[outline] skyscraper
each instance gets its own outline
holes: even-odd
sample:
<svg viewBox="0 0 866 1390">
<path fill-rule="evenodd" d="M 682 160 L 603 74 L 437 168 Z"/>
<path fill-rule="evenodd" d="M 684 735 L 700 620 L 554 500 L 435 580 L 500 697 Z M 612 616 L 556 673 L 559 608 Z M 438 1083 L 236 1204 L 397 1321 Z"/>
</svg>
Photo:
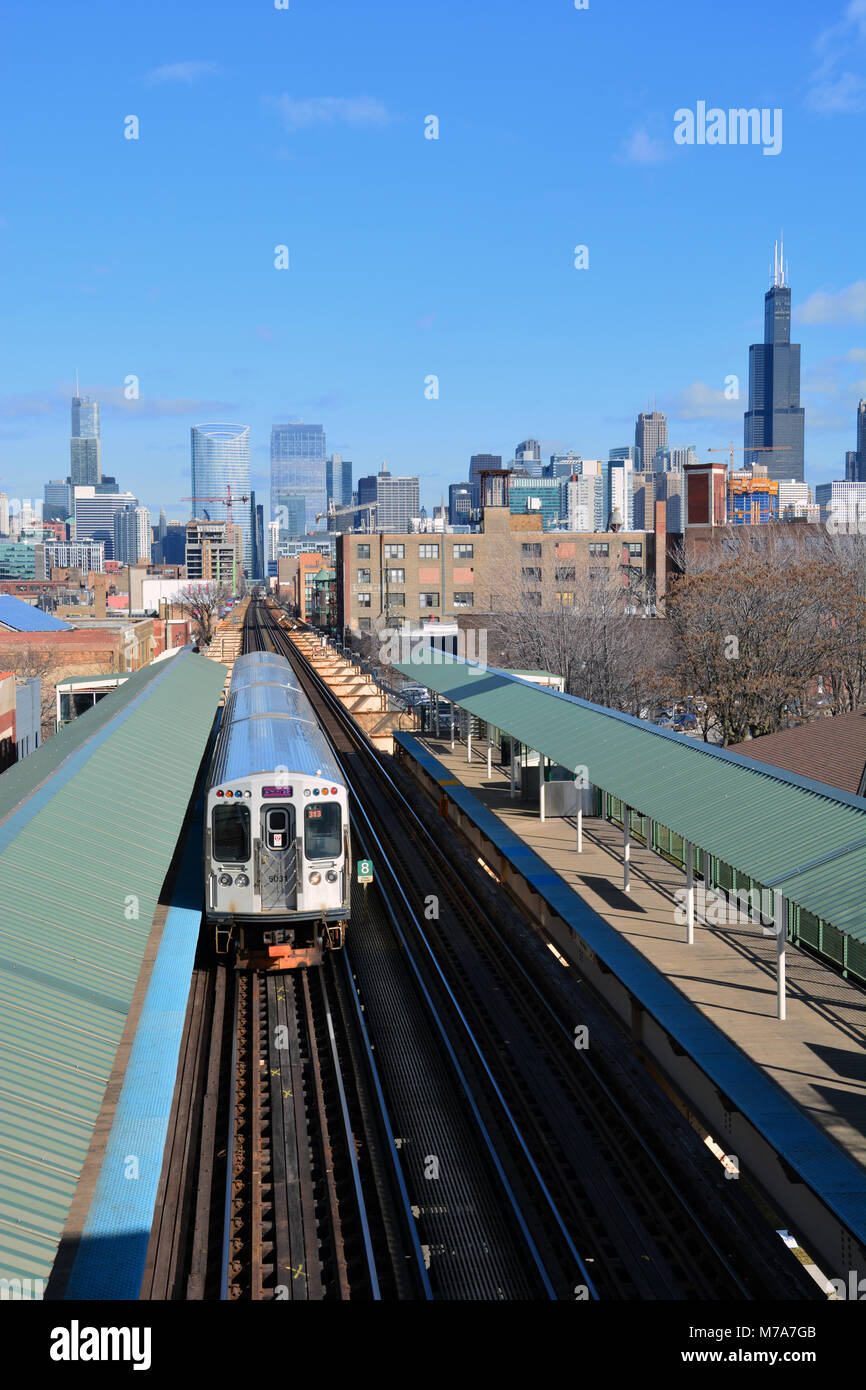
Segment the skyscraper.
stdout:
<svg viewBox="0 0 866 1390">
<path fill-rule="evenodd" d="M 279 510 L 286 507 L 289 498 L 303 498 L 305 513 L 305 532 L 317 530 L 317 515 L 325 515 L 327 509 L 326 442 L 322 425 L 299 422 L 273 425 L 271 437 L 271 516 L 280 523 L 280 535 L 299 534 L 288 530 L 288 514 Z"/>
<path fill-rule="evenodd" d="M 50 480 L 44 484 L 44 515 L 46 519 L 56 519 L 67 520 L 71 513 L 71 484 L 66 480 Z"/>
<path fill-rule="evenodd" d="M 339 453 L 328 457 L 326 463 L 326 488 L 328 505 L 333 500 L 336 507 L 347 507 L 352 505 L 352 461 L 343 459 Z"/>
<path fill-rule="evenodd" d="M 244 566 L 248 569 L 250 562 L 250 531 L 247 508 L 242 499 L 250 493 L 250 442 L 249 427 L 230 423 L 206 423 L 191 427 L 191 475 L 192 513 L 194 517 L 217 522 L 228 521 L 227 491 L 230 486 L 233 498 L 232 521 L 242 529 Z"/>
<path fill-rule="evenodd" d="M 128 507 L 135 508 L 139 506 L 138 498 L 128 492 L 124 493 L 104 494 L 97 493 L 94 486 L 83 485 L 73 489 L 73 539 L 77 541 L 90 539 L 105 542 L 105 559 L 114 559 L 114 515 Z"/>
<path fill-rule="evenodd" d="M 760 462 L 767 467 L 769 479 L 804 481 L 804 410 L 800 405 L 800 345 L 790 342 L 791 294 L 782 248 L 777 243 L 774 253 L 773 281 L 765 296 L 764 343 L 751 345 L 749 351 L 749 408 L 744 417 L 744 463 L 749 461 L 748 450 L 756 446 L 773 449 L 763 453 Z"/>
<path fill-rule="evenodd" d="M 604 479 L 601 473 L 580 474 L 576 472 L 568 479 L 559 480 L 560 500 L 560 517 L 570 531 L 600 531 L 604 529 Z"/>
<path fill-rule="evenodd" d="M 265 578 L 267 573 L 264 546 L 264 528 L 263 505 L 257 504 L 254 490 L 250 495 L 250 516 L 249 520 L 251 541 L 250 550 L 250 566 L 249 577 L 254 580 L 261 580 Z"/>
<path fill-rule="evenodd" d="M 167 519 L 164 507 L 160 512 L 154 550 L 155 563 L 160 564 L 166 563 L 164 553 L 165 542 L 167 531 Z"/>
<path fill-rule="evenodd" d="M 515 449 L 514 464 L 515 469 L 522 469 L 531 476 L 541 476 L 542 462 L 539 441 L 532 439 L 527 439 L 518 444 Z"/>
<path fill-rule="evenodd" d="M 548 463 L 542 466 L 542 477 L 554 477 L 560 479 L 570 479 L 573 474 L 581 474 L 582 456 L 574 451 L 564 454 L 552 454 Z"/>
<path fill-rule="evenodd" d="M 375 526 L 377 530 L 391 532 L 408 532 L 410 519 L 418 516 L 420 508 L 419 487 L 419 480 L 417 476 L 393 476 L 384 466 L 377 477 L 377 508 Z"/>
<path fill-rule="evenodd" d="M 696 446 L 692 445 L 678 447 L 668 446 L 657 449 L 653 459 L 645 461 L 642 466 L 645 471 L 658 473 L 667 472 L 681 472 L 684 467 L 698 462 Z"/>
<path fill-rule="evenodd" d="M 479 508 L 481 504 L 481 475 L 483 471 L 496 470 L 502 470 L 502 456 L 489 454 L 475 454 L 470 457 L 469 482 L 472 492 L 472 503 L 474 508 Z"/>
<path fill-rule="evenodd" d="M 861 399 L 858 405 L 857 414 L 856 437 L 856 481 L 866 481 L 866 399 Z"/>
<path fill-rule="evenodd" d="M 70 476 L 71 486 L 84 485 L 94 486 L 102 482 L 99 404 L 79 395 L 76 379 L 76 392 L 71 401 Z"/>
<path fill-rule="evenodd" d="M 631 458 L 609 459 L 606 481 L 606 511 L 609 518 L 616 509 L 621 513 L 623 527 L 627 530 L 633 529 L 633 481 L 635 470 Z"/>
<path fill-rule="evenodd" d="M 664 449 L 667 444 L 667 422 L 665 414 L 654 409 L 650 413 L 643 412 L 638 415 L 635 430 L 635 448 L 640 451 L 638 459 L 634 461 L 636 469 L 652 470 L 656 449 Z M 611 457 L 622 452 L 618 450 L 611 452 Z"/>
<path fill-rule="evenodd" d="M 449 485 L 448 519 L 450 525 L 467 525 L 471 523 L 474 504 L 473 486 L 468 482 L 464 483 L 454 483 Z"/>
<path fill-rule="evenodd" d="M 113 518 L 113 559 L 127 565 L 134 565 L 143 560 L 150 560 L 150 526 L 148 509 L 144 507 L 131 505 L 115 511 Z"/>
</svg>

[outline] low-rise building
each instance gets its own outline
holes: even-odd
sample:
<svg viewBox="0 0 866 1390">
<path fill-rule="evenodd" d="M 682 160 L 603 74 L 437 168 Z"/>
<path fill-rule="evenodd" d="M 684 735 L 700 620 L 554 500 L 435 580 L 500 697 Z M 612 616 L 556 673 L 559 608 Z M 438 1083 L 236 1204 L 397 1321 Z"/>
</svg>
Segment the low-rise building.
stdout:
<svg viewBox="0 0 866 1390">
<path fill-rule="evenodd" d="M 612 577 L 627 592 L 655 580 L 656 532 L 578 532 L 544 531 L 541 513 L 513 514 L 507 506 L 483 509 L 481 530 L 466 534 L 444 534 L 431 538 L 398 533 L 348 534 L 337 537 L 336 595 L 338 627 L 364 632 L 408 622 L 451 620 L 474 611 L 496 611 L 509 603 L 553 601 L 572 603 L 580 585 Z"/>
<path fill-rule="evenodd" d="M 12 672 L 0 670 L 0 774 L 16 762 L 16 736 L 15 732 L 16 690 L 15 676 Z"/>
<path fill-rule="evenodd" d="M 0 773 L 36 750 L 41 743 L 41 680 L 37 677 L 20 677 L 13 672 L 0 670 Z"/>
</svg>

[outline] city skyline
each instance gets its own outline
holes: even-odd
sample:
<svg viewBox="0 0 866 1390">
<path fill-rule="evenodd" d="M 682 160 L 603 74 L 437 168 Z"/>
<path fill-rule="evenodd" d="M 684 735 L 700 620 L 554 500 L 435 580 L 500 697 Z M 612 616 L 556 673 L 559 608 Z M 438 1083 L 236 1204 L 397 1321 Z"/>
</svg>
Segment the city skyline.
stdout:
<svg viewBox="0 0 866 1390">
<path fill-rule="evenodd" d="M 635 416 L 653 397 L 668 417 L 670 438 L 695 442 L 700 456 L 740 434 L 747 393 L 748 345 L 760 339 L 756 301 L 774 239 L 783 227 L 796 290 L 791 316 L 803 353 L 807 477 L 814 482 L 842 475 L 853 407 L 864 392 L 866 292 L 859 255 L 860 185 L 838 173 L 859 161 L 859 99 L 840 58 L 827 78 L 817 53 L 860 50 L 866 40 L 845 6 L 727 7 L 722 34 L 708 18 L 629 7 L 630 43 L 623 44 L 620 9 L 543 9 L 530 24 L 523 6 L 497 5 L 494 51 L 485 15 L 445 2 L 432 35 L 425 18 L 385 3 L 369 12 L 248 13 L 232 3 L 209 6 L 207 30 L 156 0 L 138 46 L 108 63 L 111 10 L 97 2 L 87 49 L 73 14 L 61 11 L 43 33 L 36 12 L 12 15 L 7 32 L 9 117 L 25 109 L 0 212 L 8 311 L 20 327 L 7 354 L 0 405 L 0 487 L 27 496 L 45 479 L 65 476 L 71 367 L 78 363 L 82 388 L 102 402 L 103 466 L 156 510 L 186 496 L 184 428 L 204 419 L 242 419 L 252 430 L 252 483 L 261 495 L 268 486 L 268 439 L 272 423 L 287 419 L 324 420 L 330 446 L 367 475 L 386 456 L 396 471 L 420 475 L 423 496 L 441 496 L 475 451 L 504 452 L 530 434 L 546 454 L 573 449 L 594 457 L 629 442 Z M 769 160 L 757 149 L 676 144 L 673 114 L 698 100 L 784 109 L 784 147 Z M 189 188 L 215 186 L 227 165 L 245 169 L 245 197 L 205 222 Z M 513 52 L 544 77 L 531 104 L 505 99 L 501 73 Z M 60 211 L 75 199 L 83 152 L 95 171 L 86 205 L 56 233 Z M 37 46 L 51 81 L 38 108 L 26 86 L 27 57 Z M 591 52 L 575 105 L 572 73 Z M 286 57 L 303 54 L 303 72 L 286 77 Z M 123 134 L 128 112 L 140 119 L 139 139 Z M 424 138 L 427 114 L 439 117 L 438 139 Z M 613 75 L 627 98 L 608 110 Z M 82 89 L 78 51 L 94 69 Z M 280 245 L 287 246 L 288 269 L 274 266 Z M 739 400 L 724 394 L 731 376 L 738 377 Z M 640 56 L 653 46 L 651 81 Z"/>
</svg>

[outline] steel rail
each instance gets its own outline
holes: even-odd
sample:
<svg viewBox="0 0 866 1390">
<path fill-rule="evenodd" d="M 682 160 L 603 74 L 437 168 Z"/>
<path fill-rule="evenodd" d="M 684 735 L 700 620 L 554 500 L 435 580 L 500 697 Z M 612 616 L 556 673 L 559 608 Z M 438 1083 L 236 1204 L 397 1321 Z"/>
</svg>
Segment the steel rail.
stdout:
<svg viewBox="0 0 866 1390">
<path fill-rule="evenodd" d="M 586 1049 L 579 1051 L 580 1062 L 586 1067 L 603 1094 L 672 1196 L 675 1205 L 686 1215 L 734 1284 L 747 1300 L 752 1297 L 748 1287 L 713 1234 L 685 1197 L 589 1057 Z M 440 859 L 453 884 L 458 877 L 432 834 L 383 764 L 376 750 L 335 699 L 319 675 L 305 662 L 308 677 L 317 687 L 356 745 L 376 766 L 379 773 L 434 853 Z M 490 916 L 479 903 L 475 903 L 476 910 L 544 1009 L 571 1049 L 572 1033 L 545 996 Z"/>
<path fill-rule="evenodd" d="M 599 1298 L 594 1282 L 574 1243 L 562 1216 L 466 1016 L 437 959 L 419 919 L 402 886 L 399 875 L 393 866 L 363 806 L 360 792 L 341 761 L 344 774 L 353 791 L 356 807 L 403 903 L 405 911 L 419 936 L 434 970 L 462 1025 L 465 1035 L 495 1095 L 507 1122 L 537 1184 L 549 1211 L 592 1299 Z M 555 1289 L 483 1117 L 464 1071 L 461 1066 L 444 1023 L 414 958 L 412 951 L 388 898 L 384 896 L 384 904 L 418 985 L 426 1001 L 435 1025 L 455 1069 L 513 1213 L 548 1297 L 557 1299 Z M 270 628 L 272 636 L 277 632 L 284 643 L 285 636 L 279 628 Z M 349 719 L 340 707 L 341 723 Z M 317 686 L 321 684 L 316 676 L 311 675 Z M 346 731 L 356 736 L 353 726 Z"/>
</svg>

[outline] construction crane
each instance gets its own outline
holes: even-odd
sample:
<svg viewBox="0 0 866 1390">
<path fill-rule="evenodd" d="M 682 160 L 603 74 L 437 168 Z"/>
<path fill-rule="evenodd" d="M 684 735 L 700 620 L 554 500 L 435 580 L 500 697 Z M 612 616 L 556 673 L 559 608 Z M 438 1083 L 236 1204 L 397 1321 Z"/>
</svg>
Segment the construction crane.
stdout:
<svg viewBox="0 0 866 1390">
<path fill-rule="evenodd" d="M 730 465 L 732 472 L 734 468 L 734 460 L 733 456 L 735 452 L 744 452 L 748 453 L 768 451 L 778 451 L 790 449 L 793 446 L 733 446 L 732 440 L 729 445 L 723 448 L 708 447 L 707 452 L 721 452 L 730 454 Z"/>
<path fill-rule="evenodd" d="M 250 501 L 250 496 L 246 494 L 232 495 L 231 484 L 227 484 L 226 494 L 221 496 L 196 496 L 181 498 L 182 501 L 188 500 L 197 503 L 205 502 L 222 504 L 226 507 L 228 525 L 233 525 L 232 511 L 233 503 L 238 502 L 244 503 Z"/>
<path fill-rule="evenodd" d="M 367 512 L 371 513 L 378 508 L 378 502 L 363 504 L 344 505 L 336 506 L 333 500 L 330 498 L 327 513 L 316 514 L 316 521 L 323 519 L 331 520 L 336 518 L 338 513 L 357 512 Z"/>
</svg>

